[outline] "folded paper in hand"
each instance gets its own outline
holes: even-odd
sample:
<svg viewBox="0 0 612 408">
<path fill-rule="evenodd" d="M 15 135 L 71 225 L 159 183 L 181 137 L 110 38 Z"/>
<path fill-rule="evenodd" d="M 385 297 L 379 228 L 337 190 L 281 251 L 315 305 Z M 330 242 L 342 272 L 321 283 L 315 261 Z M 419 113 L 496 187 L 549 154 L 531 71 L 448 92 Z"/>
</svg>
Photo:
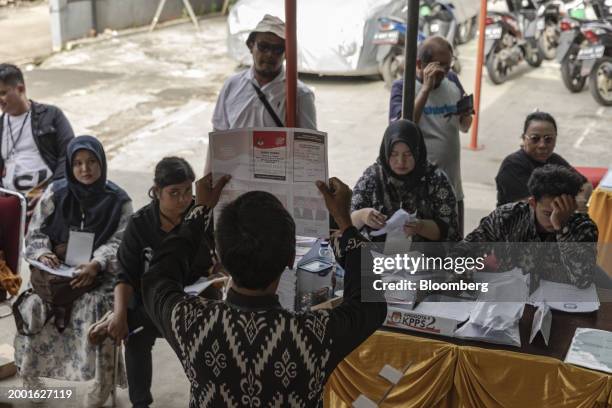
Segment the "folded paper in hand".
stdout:
<svg viewBox="0 0 612 408">
<path fill-rule="evenodd" d="M 215 283 L 225 281 L 229 278 L 225 276 L 219 276 L 221 277 L 210 278 L 206 277 L 202 277 L 192 284 L 184 287 L 184 292 L 191 295 L 197 296 L 209 287 Z"/>
<path fill-rule="evenodd" d="M 409 213 L 402 209 L 399 209 L 387 220 L 385 226 L 379 230 L 370 232 L 370 236 L 379 236 L 397 230 L 402 229 L 406 223 L 413 222 L 417 220 L 416 213 Z"/>
<path fill-rule="evenodd" d="M 77 275 L 77 268 L 75 267 L 69 266 L 63 263 L 56 269 L 49 267 L 43 263 L 35 260 L 30 259 L 26 259 L 27 262 L 34 267 L 52 274 L 59 276 L 71 278 Z"/>
</svg>

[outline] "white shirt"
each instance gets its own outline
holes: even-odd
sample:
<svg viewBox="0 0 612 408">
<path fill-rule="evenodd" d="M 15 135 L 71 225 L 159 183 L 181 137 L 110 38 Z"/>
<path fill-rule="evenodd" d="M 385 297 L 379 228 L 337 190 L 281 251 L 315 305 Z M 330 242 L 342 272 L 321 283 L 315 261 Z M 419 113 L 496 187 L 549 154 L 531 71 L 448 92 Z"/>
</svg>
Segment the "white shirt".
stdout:
<svg viewBox="0 0 612 408">
<path fill-rule="evenodd" d="M 36 186 L 44 182 L 51 177 L 53 173 L 44 161 L 41 155 L 33 137 L 31 123 L 31 116 L 30 111 L 18 116 L 11 116 L 5 113 L 4 117 L 1 152 L 4 163 L 5 174 L 2 178 L 2 184 L 4 188 L 26 194 Z"/>
<path fill-rule="evenodd" d="M 220 130 L 255 127 L 278 127 L 258 96 L 252 84 L 259 86 L 254 76 L 253 67 L 230 77 L 223 86 L 220 92 L 212 119 L 213 129 Z M 297 86 L 297 128 L 316 129 L 316 114 L 313 91 L 298 79 Z M 260 88 L 266 96 L 269 103 L 284 124 L 286 115 L 285 74 L 284 68 L 275 79 Z"/>
</svg>

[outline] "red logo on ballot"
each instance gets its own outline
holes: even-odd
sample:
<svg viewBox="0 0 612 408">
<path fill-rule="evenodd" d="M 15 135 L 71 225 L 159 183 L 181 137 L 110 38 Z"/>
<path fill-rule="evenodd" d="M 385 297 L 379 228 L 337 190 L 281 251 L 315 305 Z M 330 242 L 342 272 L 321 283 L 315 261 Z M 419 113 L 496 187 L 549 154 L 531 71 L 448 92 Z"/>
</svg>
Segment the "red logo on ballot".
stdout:
<svg viewBox="0 0 612 408">
<path fill-rule="evenodd" d="M 260 149 L 271 149 L 275 148 L 284 147 L 287 145 L 287 136 L 285 132 L 273 131 L 254 131 L 253 134 L 253 140 L 254 146 Z"/>
</svg>

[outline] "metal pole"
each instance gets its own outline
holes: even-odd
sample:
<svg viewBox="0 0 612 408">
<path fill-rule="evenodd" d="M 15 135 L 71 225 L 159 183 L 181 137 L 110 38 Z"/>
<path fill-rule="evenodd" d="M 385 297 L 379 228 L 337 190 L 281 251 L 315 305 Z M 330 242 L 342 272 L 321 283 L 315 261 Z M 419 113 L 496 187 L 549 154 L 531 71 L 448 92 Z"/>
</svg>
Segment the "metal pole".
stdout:
<svg viewBox="0 0 612 408">
<path fill-rule="evenodd" d="M 92 26 L 92 36 L 96 36 L 98 34 L 97 13 L 97 9 L 96 0 L 91 0 L 91 6 Z"/>
<path fill-rule="evenodd" d="M 297 93 L 297 47 L 296 0 L 285 0 L 285 13 L 286 35 L 286 126 L 291 128 L 296 127 L 297 105 L 296 101 Z"/>
<path fill-rule="evenodd" d="M 408 0 L 407 17 L 407 28 L 405 42 L 405 59 L 403 95 L 402 114 L 402 118 L 406 119 L 413 120 L 414 116 L 415 85 L 416 77 L 417 38 L 418 34 L 419 4 L 419 0 Z"/>
<path fill-rule="evenodd" d="M 480 106 L 481 94 L 482 76 L 484 57 L 485 35 L 485 24 L 487 13 L 487 0 L 481 0 L 479 20 L 478 51 L 477 53 L 474 104 L 475 116 L 472 126 L 471 137 L 469 148 L 476 151 L 478 148 L 478 132 L 479 128 Z"/>
</svg>

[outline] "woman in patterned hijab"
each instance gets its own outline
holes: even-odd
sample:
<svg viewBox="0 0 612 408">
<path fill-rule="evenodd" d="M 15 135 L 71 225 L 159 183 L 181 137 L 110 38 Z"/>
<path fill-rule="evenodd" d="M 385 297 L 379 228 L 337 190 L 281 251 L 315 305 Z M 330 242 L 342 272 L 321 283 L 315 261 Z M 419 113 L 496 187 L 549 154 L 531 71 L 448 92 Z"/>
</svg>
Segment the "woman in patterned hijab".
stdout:
<svg viewBox="0 0 612 408">
<path fill-rule="evenodd" d="M 412 214 L 416 213 L 416 218 L 405 224 L 403 230 L 406 237 L 412 237 L 413 241 L 457 241 L 461 239 L 458 227 L 456 200 L 453 188 L 446 174 L 428 161 L 426 148 L 421 130 L 413 122 L 406 120 L 398 120 L 390 124 L 383 137 L 377 161 L 366 169 L 354 188 L 352 203 L 352 219 L 355 226 L 369 233 L 384 227 L 387 219 L 400 209 Z"/>
</svg>

